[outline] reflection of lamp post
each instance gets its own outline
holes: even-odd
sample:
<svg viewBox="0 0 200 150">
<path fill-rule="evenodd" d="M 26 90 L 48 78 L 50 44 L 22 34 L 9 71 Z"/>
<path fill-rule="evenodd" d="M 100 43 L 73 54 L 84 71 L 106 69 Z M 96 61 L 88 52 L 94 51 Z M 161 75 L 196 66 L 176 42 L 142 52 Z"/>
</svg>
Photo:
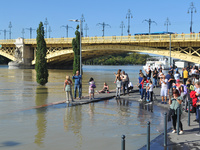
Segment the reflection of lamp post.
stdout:
<svg viewBox="0 0 200 150">
<path fill-rule="evenodd" d="M 82 57 L 81 46 L 81 42 L 82 34 L 81 36 L 82 31 L 82 27 L 81 29 L 82 24 L 82 20 L 81 20 L 75 19 L 77 20 L 68 20 L 71 21 L 76 22 L 80 22 L 80 75 L 82 75 Z"/>
<path fill-rule="evenodd" d="M 191 13 L 191 22 L 190 31 L 192 34 L 192 24 L 194 23 L 192 23 L 193 9 L 195 10 L 194 12 L 196 13 L 196 8 L 194 6 L 192 1 L 191 4 L 191 5 L 188 9 L 188 13 L 192 12 Z"/>
</svg>

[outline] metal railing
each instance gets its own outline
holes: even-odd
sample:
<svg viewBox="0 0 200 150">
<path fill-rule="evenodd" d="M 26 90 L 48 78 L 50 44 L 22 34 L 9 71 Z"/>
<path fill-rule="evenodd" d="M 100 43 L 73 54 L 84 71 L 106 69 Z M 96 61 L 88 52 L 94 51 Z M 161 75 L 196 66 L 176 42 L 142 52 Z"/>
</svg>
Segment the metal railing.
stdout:
<svg viewBox="0 0 200 150">
<path fill-rule="evenodd" d="M 169 42 L 170 40 L 170 35 L 168 34 L 161 34 L 159 35 L 143 35 L 125 36 L 114 36 L 96 37 L 83 37 L 82 39 L 82 43 L 89 43 L 93 44 L 98 43 L 131 43 L 150 42 Z M 192 34 L 171 34 L 171 42 L 179 42 L 196 41 L 200 41 L 200 33 L 194 33 Z M 73 38 L 47 38 L 45 40 L 47 44 L 71 44 Z M 0 44 L 13 44 L 15 43 L 15 39 L 10 39 L 12 40 L 0 40 Z M 36 39 L 24 39 L 24 44 L 36 44 Z"/>
</svg>

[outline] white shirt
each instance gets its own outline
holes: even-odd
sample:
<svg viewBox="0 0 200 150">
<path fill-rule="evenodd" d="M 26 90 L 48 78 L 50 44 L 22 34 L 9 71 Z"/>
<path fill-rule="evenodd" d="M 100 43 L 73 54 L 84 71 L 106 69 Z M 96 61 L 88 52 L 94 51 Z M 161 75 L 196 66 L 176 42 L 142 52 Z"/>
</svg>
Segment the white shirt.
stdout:
<svg viewBox="0 0 200 150">
<path fill-rule="evenodd" d="M 165 79 L 164 82 L 163 81 L 161 81 L 161 88 L 166 88 L 167 89 L 167 82 L 168 82 L 168 79 Z M 166 82 L 164 83 L 164 82 Z M 166 83 L 166 84 L 165 84 Z"/>
<path fill-rule="evenodd" d="M 153 86 L 154 88 L 153 84 L 150 84 L 149 87 L 150 87 L 149 91 L 152 92 L 153 90 Z"/>
</svg>

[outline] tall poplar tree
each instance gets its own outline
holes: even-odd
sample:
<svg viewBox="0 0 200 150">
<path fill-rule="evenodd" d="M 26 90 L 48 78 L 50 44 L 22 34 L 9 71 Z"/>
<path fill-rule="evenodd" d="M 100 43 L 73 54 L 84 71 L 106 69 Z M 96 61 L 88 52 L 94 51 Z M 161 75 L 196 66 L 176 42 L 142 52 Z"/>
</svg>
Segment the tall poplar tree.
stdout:
<svg viewBox="0 0 200 150">
<path fill-rule="evenodd" d="M 37 30 L 37 45 L 36 58 L 36 62 L 35 66 L 36 72 L 37 83 L 39 83 L 41 85 L 45 85 L 48 81 L 48 72 L 46 58 L 47 49 L 46 47 L 46 43 L 44 39 L 44 29 L 43 24 L 41 21 Z"/>
<path fill-rule="evenodd" d="M 77 73 L 75 72 L 78 71 L 80 72 L 80 32 L 78 31 L 79 27 L 79 25 L 77 25 L 75 33 L 76 37 L 74 39 L 73 37 L 72 44 L 73 49 L 74 53 L 74 57 L 73 68 L 73 74 Z"/>
</svg>

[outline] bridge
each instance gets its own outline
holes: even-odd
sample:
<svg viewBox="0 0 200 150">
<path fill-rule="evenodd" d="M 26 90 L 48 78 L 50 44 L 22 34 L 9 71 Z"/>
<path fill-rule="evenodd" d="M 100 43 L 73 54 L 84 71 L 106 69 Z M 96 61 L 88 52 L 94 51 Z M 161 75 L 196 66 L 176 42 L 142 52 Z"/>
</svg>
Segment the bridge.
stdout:
<svg viewBox="0 0 200 150">
<path fill-rule="evenodd" d="M 191 62 L 200 64 L 200 33 L 194 33 L 192 34 L 172 34 L 170 39 L 170 35 L 146 35 L 124 36 L 119 36 L 97 37 L 82 37 L 82 60 L 85 60 L 98 57 L 107 55 L 124 53 L 131 52 L 141 52 L 145 53 L 161 55 L 166 56 L 170 56 L 169 46 L 171 40 L 171 57 Z M 27 39 L 17 38 L 19 39 L 5 40 L 0 40 L 0 55 L 8 58 L 13 61 L 18 61 L 23 63 L 28 66 L 35 65 L 35 62 L 37 46 L 36 39 Z M 50 65 L 63 65 L 73 61 L 72 38 L 49 38 L 45 39 L 47 46 L 47 63 Z"/>
</svg>

